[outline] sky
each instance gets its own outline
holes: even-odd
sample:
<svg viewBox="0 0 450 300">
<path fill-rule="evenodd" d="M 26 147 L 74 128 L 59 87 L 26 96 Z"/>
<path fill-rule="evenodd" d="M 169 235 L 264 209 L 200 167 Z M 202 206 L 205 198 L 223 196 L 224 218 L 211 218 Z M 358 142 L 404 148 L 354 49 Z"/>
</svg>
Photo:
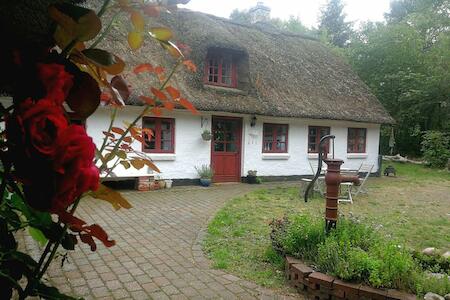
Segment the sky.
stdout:
<svg viewBox="0 0 450 300">
<path fill-rule="evenodd" d="M 288 19 L 290 15 L 300 18 L 303 24 L 308 27 L 317 27 L 317 20 L 321 9 L 327 1 L 325 0 L 265 0 L 263 3 L 271 8 L 271 17 L 274 18 Z M 343 0 L 345 7 L 344 11 L 347 16 L 346 21 L 354 21 L 356 26 L 362 22 L 367 21 L 382 21 L 384 13 L 389 11 L 390 0 Z M 180 6 L 193 10 L 207 13 L 222 17 L 229 17 L 232 10 L 236 8 L 240 10 L 247 9 L 256 5 L 257 0 L 192 0 L 186 5 Z"/>
</svg>

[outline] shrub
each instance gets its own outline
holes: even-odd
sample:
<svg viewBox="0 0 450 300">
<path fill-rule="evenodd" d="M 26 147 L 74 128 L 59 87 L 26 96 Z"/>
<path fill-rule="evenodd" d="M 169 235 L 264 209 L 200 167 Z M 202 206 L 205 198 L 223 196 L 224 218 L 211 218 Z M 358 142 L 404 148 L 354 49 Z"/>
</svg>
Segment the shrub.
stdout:
<svg viewBox="0 0 450 300">
<path fill-rule="evenodd" d="M 368 282 L 369 275 L 376 264 L 376 261 L 368 255 L 369 254 L 360 248 L 352 246 L 350 240 L 340 240 L 338 236 L 329 236 L 318 248 L 317 265 L 320 271 L 336 276 L 344 280 L 353 281 L 363 281 Z"/>
<path fill-rule="evenodd" d="M 411 275 L 417 270 L 417 266 L 414 261 L 410 253 L 405 250 L 404 248 L 397 245 L 392 242 L 385 242 L 383 243 L 379 243 L 369 250 L 369 255 L 377 259 L 377 261 L 370 273 L 369 277 L 369 281 L 372 286 L 379 287 L 393 288 L 406 289 L 410 289 L 412 284 L 412 279 Z"/>
<path fill-rule="evenodd" d="M 325 239 L 324 224 L 323 220 L 319 220 L 306 215 L 297 215 L 292 218 L 287 225 L 285 234 L 281 238 L 280 242 L 284 249 L 285 253 L 307 260 L 312 260 L 317 256 L 318 250 L 318 245 L 322 243 Z"/>
<path fill-rule="evenodd" d="M 423 157 L 428 164 L 432 167 L 442 168 L 446 165 L 448 160 L 450 157 L 450 137 L 446 134 L 442 132 L 436 131 L 426 131 L 421 142 Z"/>
<path fill-rule="evenodd" d="M 325 233 L 323 220 L 305 215 L 298 215 L 293 217 L 272 222 L 272 230 L 271 237 L 274 248 L 277 252 L 294 256 L 310 262 L 320 271 L 348 281 L 363 282 L 375 287 L 392 288 L 407 290 L 418 293 L 431 292 L 444 294 L 449 292 L 450 281 L 447 277 L 440 279 L 427 277 L 423 268 L 448 272 L 448 262 L 438 258 L 420 258 L 417 253 L 413 255 L 403 247 L 397 245 L 394 241 L 388 240 L 372 228 L 355 220 L 341 218 L 337 227 L 327 235 Z"/>
</svg>

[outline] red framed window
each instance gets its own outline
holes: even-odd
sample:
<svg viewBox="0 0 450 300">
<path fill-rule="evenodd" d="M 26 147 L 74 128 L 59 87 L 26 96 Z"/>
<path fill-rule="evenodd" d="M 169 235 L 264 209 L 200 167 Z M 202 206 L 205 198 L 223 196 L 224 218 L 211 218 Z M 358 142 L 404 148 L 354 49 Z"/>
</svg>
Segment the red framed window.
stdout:
<svg viewBox="0 0 450 300">
<path fill-rule="evenodd" d="M 320 140 L 323 136 L 331 134 L 330 133 L 330 127 L 316 126 L 309 126 L 308 129 L 308 153 L 318 153 L 319 151 L 319 144 Z M 326 153 L 328 153 L 329 147 L 329 142 L 327 141 L 325 145 Z"/>
<path fill-rule="evenodd" d="M 155 153 L 174 153 L 174 127 L 175 123 L 173 118 L 163 118 L 143 117 L 143 128 L 152 130 L 154 136 L 149 136 L 149 134 L 144 132 L 144 142 L 142 147 L 144 152 Z"/>
<path fill-rule="evenodd" d="M 275 124 L 263 123 L 263 153 L 287 153 L 288 145 L 288 124 Z"/>
<path fill-rule="evenodd" d="M 366 149 L 366 137 L 367 129 L 365 128 L 348 128 L 348 135 L 347 152 L 350 153 L 365 153 Z"/>
<path fill-rule="evenodd" d="M 217 53 L 208 55 L 205 66 L 205 78 L 204 80 L 206 84 L 222 86 L 229 87 L 236 87 L 237 85 L 236 65 L 235 65 L 232 54 L 228 53 Z"/>
</svg>

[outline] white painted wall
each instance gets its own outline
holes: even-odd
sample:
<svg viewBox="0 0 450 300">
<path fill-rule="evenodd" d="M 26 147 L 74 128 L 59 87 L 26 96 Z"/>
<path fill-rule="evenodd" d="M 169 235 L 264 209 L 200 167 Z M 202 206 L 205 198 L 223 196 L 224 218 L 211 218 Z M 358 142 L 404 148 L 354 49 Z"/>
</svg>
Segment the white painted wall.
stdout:
<svg viewBox="0 0 450 300">
<path fill-rule="evenodd" d="M 326 126 L 330 127 L 330 133 L 336 136 L 335 141 L 335 157 L 344 160 L 343 168 L 358 169 L 363 161 L 374 164 L 373 172 L 377 171 L 378 154 L 380 125 L 354 122 L 323 120 L 314 120 L 286 118 L 257 117 L 257 121 L 255 127 L 250 127 L 249 116 L 244 120 L 244 147 L 243 174 L 246 175 L 248 170 L 258 170 L 258 175 L 265 176 L 311 175 L 312 171 L 309 162 L 311 160 L 317 160 L 317 154 L 308 154 L 307 150 L 308 132 L 308 126 Z M 289 124 L 288 154 L 268 154 L 262 153 L 262 141 L 263 123 L 272 123 Z M 347 154 L 347 127 L 367 128 L 366 153 L 360 154 Z"/>
<path fill-rule="evenodd" d="M 258 116 L 255 127 L 250 126 L 250 115 L 245 115 L 222 113 L 217 113 L 213 115 L 224 116 L 238 116 L 243 117 L 242 153 L 241 176 L 246 176 L 248 170 L 257 170 L 260 176 L 312 175 L 311 169 L 308 161 L 318 157 L 307 153 L 308 125 L 327 126 L 331 127 L 331 134 L 335 134 L 335 157 L 344 159 L 344 168 L 357 169 L 363 161 L 374 164 L 373 172 L 377 171 L 378 150 L 379 144 L 380 125 L 364 123 L 341 121 L 300 119 L 290 118 L 278 118 Z M 211 130 L 211 113 L 203 113 L 199 115 L 193 115 L 185 111 L 176 111 L 162 116 L 175 118 L 175 154 L 148 154 L 162 171 L 161 178 L 174 179 L 198 178 L 195 167 L 204 164 L 210 164 L 211 152 L 211 145 L 209 141 L 202 141 L 201 134 L 205 128 Z M 289 124 L 288 154 L 262 154 L 262 131 L 264 122 L 273 123 Z M 101 144 L 103 136 L 102 131 L 107 129 L 109 122 L 110 108 L 100 107 L 87 121 L 87 131 L 97 145 Z M 366 153 L 355 155 L 347 154 L 347 127 L 367 128 Z M 131 122 L 143 108 L 134 106 L 128 106 L 120 109 L 115 123 L 121 125 L 124 121 Z M 118 177 L 127 177 L 144 176 L 152 173 L 147 167 L 139 171 L 132 169 L 126 170 L 119 166 L 115 172 Z M 137 149 L 141 149 L 140 143 L 136 142 L 133 146 Z"/>
<path fill-rule="evenodd" d="M 210 163 L 210 142 L 202 140 L 201 135 L 203 131 L 201 124 L 201 117 L 197 115 L 193 115 L 184 111 L 179 111 L 161 117 L 166 117 L 175 118 L 175 154 L 146 154 L 151 158 L 161 171 L 160 177 L 164 179 L 172 179 L 197 178 L 196 166 Z M 108 127 L 110 118 L 111 108 L 107 107 L 99 107 L 95 113 L 87 120 L 87 131 L 97 145 L 101 145 L 103 137 L 102 131 L 106 131 Z M 136 106 L 128 106 L 120 109 L 116 117 L 115 126 L 123 127 L 123 121 L 129 122 L 133 121 L 143 108 Z M 145 176 L 151 174 L 155 174 L 148 167 L 138 170 L 132 168 L 125 170 L 120 164 L 113 172 L 119 177 L 126 177 Z M 203 122 L 204 128 L 210 129 L 211 125 L 211 118 L 203 115 Z M 134 141 L 133 147 L 138 150 L 141 150 L 141 142 Z M 143 125 L 140 122 L 139 126 Z"/>
</svg>

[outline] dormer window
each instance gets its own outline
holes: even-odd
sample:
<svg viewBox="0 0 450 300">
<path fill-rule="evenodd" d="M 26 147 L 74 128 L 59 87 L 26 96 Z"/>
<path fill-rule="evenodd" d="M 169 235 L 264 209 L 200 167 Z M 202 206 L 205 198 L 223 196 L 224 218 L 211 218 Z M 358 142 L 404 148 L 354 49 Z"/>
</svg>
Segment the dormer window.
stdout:
<svg viewBox="0 0 450 300">
<path fill-rule="evenodd" d="M 231 87 L 233 88 L 237 86 L 237 73 L 236 66 L 234 58 L 232 54 L 225 51 L 214 50 L 216 51 L 210 51 L 207 56 L 205 70 L 205 84 L 222 86 L 227 87 Z"/>
</svg>

